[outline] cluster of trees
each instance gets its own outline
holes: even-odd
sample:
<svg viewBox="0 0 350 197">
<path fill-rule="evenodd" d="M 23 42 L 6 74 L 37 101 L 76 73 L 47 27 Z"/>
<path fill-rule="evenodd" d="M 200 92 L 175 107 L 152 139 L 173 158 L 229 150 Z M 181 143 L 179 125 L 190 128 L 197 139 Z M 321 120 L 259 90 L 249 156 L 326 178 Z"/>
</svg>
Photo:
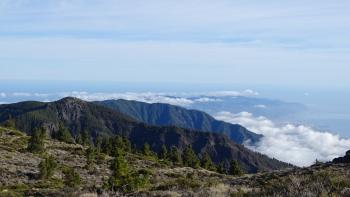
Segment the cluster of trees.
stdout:
<svg viewBox="0 0 350 197">
<path fill-rule="evenodd" d="M 60 123 L 58 131 L 55 133 L 53 133 L 53 138 L 66 143 L 74 143 L 74 141 L 72 136 L 69 130 L 61 124 Z"/>
<path fill-rule="evenodd" d="M 232 161 L 228 170 L 224 162 L 216 166 L 209 154 L 204 152 L 199 158 L 190 145 L 181 151 L 175 146 L 170 147 L 169 149 L 164 145 L 162 145 L 161 150 L 157 153 L 153 151 L 148 143 L 145 143 L 139 151 L 134 147 L 133 147 L 128 139 L 120 136 L 108 137 L 97 136 L 94 141 L 87 132 L 83 131 L 73 138 L 70 131 L 62 125 L 60 125 L 58 131 L 52 135 L 53 138 L 66 143 L 77 143 L 87 147 L 85 151 L 86 163 L 86 168 L 89 170 L 93 170 L 96 163 L 100 163 L 104 159 L 104 155 L 109 155 L 115 158 L 109 167 L 113 173 L 105 185 L 108 189 L 130 191 L 148 184 L 148 174 L 137 172 L 129 166 L 125 157 L 127 153 L 134 153 L 141 154 L 145 157 L 152 158 L 179 166 L 183 166 L 195 168 L 201 167 L 205 169 L 222 173 L 234 175 L 240 175 L 243 173 L 237 161 Z M 46 132 L 44 128 L 37 128 L 34 131 L 28 143 L 28 151 L 35 153 L 41 153 L 45 152 L 45 144 Z M 40 177 L 43 179 L 49 179 L 52 175 L 57 165 L 57 164 L 51 156 L 44 159 L 39 165 L 40 171 Z M 80 176 L 73 168 L 69 168 L 64 171 L 66 179 L 66 186 L 75 187 L 80 184 Z"/>
<path fill-rule="evenodd" d="M 217 172 L 225 174 L 237 175 L 238 176 L 243 174 L 243 171 L 240 167 L 239 163 L 235 160 L 231 161 L 230 166 L 223 162 L 217 165 L 213 162 L 210 156 L 207 152 L 200 157 L 197 156 L 193 149 L 191 145 L 187 146 L 182 152 L 176 146 L 172 146 L 169 150 L 165 145 L 162 145 L 161 150 L 157 153 L 153 151 L 148 143 L 145 143 L 140 150 L 138 150 L 132 146 L 130 142 L 127 138 L 119 136 L 111 137 L 105 137 L 103 138 L 99 136 L 94 141 L 87 136 L 90 136 L 86 133 L 81 133 L 80 136 L 82 136 L 81 145 L 88 145 L 89 147 L 86 152 L 87 166 L 88 169 L 91 169 L 95 162 L 99 162 L 99 158 L 103 159 L 105 157 L 101 157 L 101 153 L 112 156 L 119 155 L 116 150 L 118 150 L 124 153 L 138 153 L 143 155 L 146 157 L 158 159 L 166 162 L 170 162 L 175 165 L 180 166 L 184 166 L 188 167 L 197 168 L 201 167 L 208 170 Z"/>
<path fill-rule="evenodd" d="M 224 174 L 228 174 L 232 175 L 239 176 L 243 174 L 243 170 L 241 168 L 239 164 L 236 160 L 232 160 L 231 162 L 228 171 L 225 162 L 221 162 L 220 164 L 216 165 L 212 160 L 209 154 L 206 152 L 199 158 L 195 153 L 193 150 L 191 145 L 187 146 L 182 152 L 182 153 L 179 151 L 177 147 L 173 146 L 168 150 L 165 145 L 163 145 L 159 154 L 159 158 L 163 160 L 172 162 L 177 165 L 190 167 L 194 168 L 198 168 L 201 167 L 208 170 L 213 171 L 215 171 Z"/>
<path fill-rule="evenodd" d="M 129 165 L 125 157 L 126 154 L 125 149 L 126 151 L 125 146 L 120 146 L 122 147 L 117 147 L 114 152 L 114 159 L 110 166 L 110 168 L 112 172 L 112 176 L 109 179 L 107 183 L 106 181 L 105 187 L 114 191 L 116 190 L 120 190 L 128 192 L 133 191 L 146 186 L 149 184 L 149 173 L 146 172 L 148 171 L 137 171 Z M 144 153 L 148 154 L 152 154 L 152 153 L 145 145 Z M 147 152 L 148 149 L 151 152 Z"/>
<path fill-rule="evenodd" d="M 34 130 L 31 137 L 28 142 L 27 150 L 30 152 L 37 154 L 41 154 L 45 157 L 43 159 L 39 164 L 39 174 L 38 178 L 42 180 L 50 180 L 53 175 L 58 166 L 58 165 L 55 159 L 52 155 L 47 154 L 45 151 L 45 141 L 46 137 L 47 137 L 45 128 L 41 127 L 35 129 Z M 75 172 L 74 168 L 69 168 L 67 166 L 63 172 L 65 176 L 65 184 L 70 187 L 77 187 L 80 183 L 80 175 L 76 172 Z M 61 129 L 60 127 L 60 133 L 61 134 L 57 135 L 57 139 L 67 142 L 73 143 L 71 142 L 73 141 L 67 141 L 69 135 L 66 134 L 67 130 L 62 127 Z"/>
</svg>

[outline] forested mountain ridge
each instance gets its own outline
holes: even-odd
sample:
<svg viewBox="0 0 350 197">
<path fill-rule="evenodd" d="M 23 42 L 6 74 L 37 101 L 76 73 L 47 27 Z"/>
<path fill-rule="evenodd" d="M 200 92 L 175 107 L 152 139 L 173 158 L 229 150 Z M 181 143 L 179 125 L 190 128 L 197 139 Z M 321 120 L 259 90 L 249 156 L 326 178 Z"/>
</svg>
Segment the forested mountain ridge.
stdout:
<svg viewBox="0 0 350 197">
<path fill-rule="evenodd" d="M 247 141 L 254 143 L 258 141 L 262 136 L 258 134 L 256 134 L 237 124 L 232 124 L 217 120 L 208 114 L 198 110 L 192 110 L 177 106 L 161 103 L 155 103 L 151 104 L 142 102 L 119 99 L 120 100 L 114 100 L 98 101 L 94 103 L 104 106 L 125 114 L 137 120 L 148 124 L 160 126 L 175 126 L 190 129 L 226 134 L 231 139 L 237 143 L 242 144 Z"/>
<path fill-rule="evenodd" d="M 144 144 L 148 143 L 153 151 L 159 152 L 164 144 L 169 150 L 173 145 L 182 151 L 190 144 L 198 157 L 208 153 L 215 163 L 223 162 L 227 164 L 232 160 L 237 160 L 242 167 L 247 172 L 252 172 L 274 170 L 289 167 L 289 164 L 284 163 L 252 151 L 241 145 L 235 143 L 224 135 L 216 133 L 203 132 L 172 126 L 166 126 L 162 127 L 156 126 L 150 126 L 134 120 L 128 116 L 106 107 L 97 105 L 93 103 L 84 101 L 74 98 L 68 97 L 58 101 L 46 103 L 42 102 L 24 102 L 6 105 L 0 105 L 0 122 L 4 123 L 10 120 L 14 122 L 15 127 L 29 134 L 37 127 L 45 127 L 50 136 L 55 135 L 59 129 L 60 125 L 68 129 L 74 138 L 83 132 L 88 133 L 94 140 L 98 136 L 104 137 L 118 135 L 128 138 L 135 148 L 141 149 Z"/>
</svg>

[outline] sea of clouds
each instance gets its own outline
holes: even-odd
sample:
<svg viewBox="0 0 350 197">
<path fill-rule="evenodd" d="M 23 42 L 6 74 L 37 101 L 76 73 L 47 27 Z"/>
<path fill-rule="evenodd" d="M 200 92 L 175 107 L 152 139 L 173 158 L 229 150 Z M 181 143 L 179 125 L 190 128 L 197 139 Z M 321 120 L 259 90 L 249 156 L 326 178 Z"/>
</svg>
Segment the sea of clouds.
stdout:
<svg viewBox="0 0 350 197">
<path fill-rule="evenodd" d="M 283 161 L 299 166 L 308 166 L 315 163 L 316 159 L 320 161 L 329 161 L 337 157 L 344 155 L 346 151 L 350 149 L 350 140 L 341 138 L 340 136 L 327 132 L 318 131 L 310 127 L 304 125 L 286 124 L 277 124 L 263 116 L 257 117 L 248 112 L 243 112 L 236 114 L 229 112 L 220 112 L 215 115 L 215 118 L 221 120 L 232 123 L 238 123 L 256 133 L 261 134 L 264 136 L 257 144 L 253 144 L 246 143 L 246 146 L 251 149 L 277 159 Z"/>
</svg>

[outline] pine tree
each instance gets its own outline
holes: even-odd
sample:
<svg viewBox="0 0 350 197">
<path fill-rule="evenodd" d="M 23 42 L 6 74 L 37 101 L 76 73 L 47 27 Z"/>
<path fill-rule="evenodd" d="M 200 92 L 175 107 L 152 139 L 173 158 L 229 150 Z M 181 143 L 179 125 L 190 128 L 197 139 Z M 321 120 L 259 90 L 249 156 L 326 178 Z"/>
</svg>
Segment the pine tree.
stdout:
<svg viewBox="0 0 350 197">
<path fill-rule="evenodd" d="M 46 132 L 44 128 L 42 127 L 34 129 L 32 136 L 29 141 L 28 144 L 27 150 L 33 153 L 39 153 L 44 152 L 44 143 L 46 136 Z"/>
<path fill-rule="evenodd" d="M 202 158 L 201 165 L 204 168 L 208 170 L 215 171 L 216 169 L 215 165 L 212 161 L 211 157 L 210 156 L 206 151 Z"/>
<path fill-rule="evenodd" d="M 222 161 L 221 163 L 220 161 L 220 165 L 219 163 L 216 168 L 218 173 L 223 174 L 227 174 L 227 169 L 224 161 Z"/>
<path fill-rule="evenodd" d="M 130 141 L 126 138 L 124 136 L 123 140 L 126 153 L 127 152 L 132 152 L 132 147 Z"/>
<path fill-rule="evenodd" d="M 165 145 L 163 144 L 161 148 L 161 150 L 159 156 L 160 159 L 167 160 L 168 158 L 168 151 Z"/>
<path fill-rule="evenodd" d="M 90 143 L 90 139 L 89 135 L 87 131 L 83 130 L 81 133 L 82 141 L 82 145 L 85 146 L 89 145 Z"/>
<path fill-rule="evenodd" d="M 80 133 L 76 136 L 75 141 L 76 143 L 82 145 L 83 145 L 82 137 Z"/>
<path fill-rule="evenodd" d="M 65 127 L 63 126 L 65 125 L 60 124 L 59 129 L 54 137 L 60 141 L 68 143 L 73 143 L 73 139 L 71 134 L 67 128 Z"/>
<path fill-rule="evenodd" d="M 229 171 L 230 175 L 237 176 L 239 176 L 243 174 L 243 173 L 237 161 L 236 160 L 232 160 L 230 164 L 230 168 Z"/>
<path fill-rule="evenodd" d="M 128 164 L 125 159 L 123 151 L 121 149 L 117 149 L 115 153 L 115 157 L 112 163 L 110 168 L 113 174 L 112 175 L 109 180 L 110 187 L 117 190 L 121 188 L 122 186 L 126 184 L 129 177 L 129 169 Z"/>
<path fill-rule="evenodd" d="M 108 187 L 114 190 L 120 190 L 126 192 L 134 191 L 140 188 L 142 188 L 149 184 L 149 175 L 147 172 L 137 171 L 129 166 L 125 158 L 125 151 L 120 148 L 115 151 L 114 159 L 110 167 L 112 174 L 108 182 L 109 183 Z"/>
<path fill-rule="evenodd" d="M 111 138 L 105 137 L 104 139 L 103 137 L 102 144 L 102 152 L 108 155 L 111 155 L 112 154 L 113 144 Z"/>
<path fill-rule="evenodd" d="M 102 142 L 103 140 L 101 136 L 97 136 L 95 142 L 96 140 L 95 144 L 96 154 L 100 154 L 102 151 Z"/>
<path fill-rule="evenodd" d="M 65 176 L 65 185 L 69 186 L 70 187 L 75 188 L 80 185 L 81 181 L 81 179 L 79 173 L 78 173 L 74 170 L 75 169 L 70 167 L 68 168 L 63 171 Z"/>
<path fill-rule="evenodd" d="M 54 173 L 55 168 L 56 170 L 57 164 L 53 156 L 48 156 L 50 157 L 46 157 L 43 161 L 41 161 L 39 165 L 40 177 L 42 179 L 47 179 L 51 178 Z"/>
<path fill-rule="evenodd" d="M 113 147 L 114 145 L 113 150 L 114 151 L 113 154 L 117 153 L 115 152 L 118 148 L 119 149 L 123 151 L 126 151 L 126 149 L 124 141 L 122 137 L 120 136 L 116 136 L 114 140 Z"/>
<path fill-rule="evenodd" d="M 90 146 L 86 151 L 85 156 L 86 154 L 86 169 L 91 170 L 94 168 L 96 154 L 94 153 L 96 153 L 94 148 Z"/>
<path fill-rule="evenodd" d="M 146 156 L 151 156 L 152 154 L 152 150 L 151 152 L 150 147 L 148 143 L 144 143 L 142 150 L 142 154 L 144 154 Z"/>
<path fill-rule="evenodd" d="M 169 158 L 173 163 L 177 164 L 181 164 L 182 162 L 181 154 L 179 152 L 177 148 L 178 147 L 172 146 L 171 149 L 170 153 Z"/>
<path fill-rule="evenodd" d="M 13 119 L 11 115 L 9 115 L 8 119 L 5 121 L 4 126 L 7 128 L 14 129 L 16 127 L 15 120 Z"/>
<path fill-rule="evenodd" d="M 191 145 L 187 146 L 183 152 L 182 158 L 183 160 L 183 164 L 186 166 L 194 168 L 198 168 L 200 166 L 200 162 L 198 158 L 194 152 Z"/>
</svg>

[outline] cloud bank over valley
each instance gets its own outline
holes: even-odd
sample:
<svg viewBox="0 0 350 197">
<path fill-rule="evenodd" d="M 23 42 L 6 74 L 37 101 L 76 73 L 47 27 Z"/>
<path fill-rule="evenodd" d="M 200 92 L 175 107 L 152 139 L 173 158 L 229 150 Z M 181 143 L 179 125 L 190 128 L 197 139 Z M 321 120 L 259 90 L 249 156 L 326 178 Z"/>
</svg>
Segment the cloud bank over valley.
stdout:
<svg viewBox="0 0 350 197">
<path fill-rule="evenodd" d="M 327 132 L 318 131 L 310 127 L 303 125 L 285 124 L 279 125 L 264 117 L 257 117 L 250 113 L 246 112 L 235 114 L 228 112 L 220 112 L 215 117 L 217 119 L 232 123 L 238 123 L 256 133 L 261 134 L 264 136 L 260 142 L 254 145 L 247 143 L 248 147 L 256 151 L 277 159 L 283 161 L 291 163 L 298 166 L 305 166 L 312 165 L 316 160 L 323 161 L 329 161 L 339 156 L 343 156 L 346 151 L 350 149 L 350 140 L 341 138 L 340 136 Z"/>
</svg>

